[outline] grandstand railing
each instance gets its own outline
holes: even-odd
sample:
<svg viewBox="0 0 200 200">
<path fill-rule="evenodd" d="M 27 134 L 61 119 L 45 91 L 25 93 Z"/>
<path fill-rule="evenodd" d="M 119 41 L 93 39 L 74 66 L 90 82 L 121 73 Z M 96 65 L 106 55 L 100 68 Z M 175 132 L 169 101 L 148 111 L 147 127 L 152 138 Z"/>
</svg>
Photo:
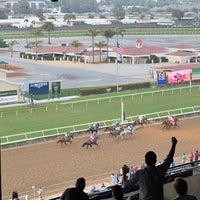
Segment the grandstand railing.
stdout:
<svg viewBox="0 0 200 200">
<path fill-rule="evenodd" d="M 2 136 L 0 137 L 1 141 L 1 146 L 12 145 L 16 145 L 40 140 L 46 140 L 56 136 L 58 136 L 62 134 L 67 131 L 69 131 L 78 135 L 80 135 L 84 133 L 88 128 L 92 126 L 93 122 L 88 122 L 90 123 L 74 125 L 70 126 L 54 128 L 29 132 L 11 135 L 6 136 Z M 179 118 L 183 118 L 188 116 L 199 115 L 200 113 L 200 105 L 198 106 L 194 106 L 181 108 L 170 110 L 161 111 L 153 113 L 149 113 L 143 114 L 151 121 L 159 121 L 169 116 L 170 115 L 175 115 Z M 99 127 L 102 128 L 112 124 L 115 120 L 120 121 L 120 119 L 110 119 L 112 120 L 100 121 L 99 122 L 101 126 Z M 126 121 L 122 122 L 125 123 L 132 122 L 138 119 L 139 115 L 134 116 L 126 117 Z"/>
</svg>

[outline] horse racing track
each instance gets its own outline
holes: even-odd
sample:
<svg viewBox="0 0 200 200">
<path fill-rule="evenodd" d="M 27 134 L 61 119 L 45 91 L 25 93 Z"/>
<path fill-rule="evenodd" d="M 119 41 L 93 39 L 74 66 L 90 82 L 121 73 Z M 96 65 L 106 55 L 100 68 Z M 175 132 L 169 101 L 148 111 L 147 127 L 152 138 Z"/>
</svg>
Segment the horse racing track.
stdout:
<svg viewBox="0 0 200 200">
<path fill-rule="evenodd" d="M 176 135 L 178 142 L 175 156 L 177 164 L 180 163 L 181 157 L 183 153 L 189 154 L 200 148 L 200 124 L 199 126 L 200 116 L 187 119 L 181 119 L 178 123 L 179 127 L 175 129 L 163 130 L 161 123 L 147 125 L 143 128 L 139 128 L 129 137 L 123 139 L 119 138 L 109 138 L 107 133 L 98 133 L 100 138 L 98 141 L 99 146 L 95 146 L 87 149 L 82 147 L 83 143 L 88 140 L 89 135 L 73 139 L 72 144 L 68 143 L 61 148 L 61 145 L 54 141 L 43 143 L 2 150 L 2 184 L 3 200 L 11 199 L 12 190 L 17 190 L 20 196 L 27 194 L 29 195 L 29 199 L 34 198 L 34 193 L 32 186 L 37 188 L 41 187 L 45 190 L 44 199 L 46 199 L 60 195 L 66 187 L 74 186 L 75 181 L 78 177 L 82 176 L 86 178 L 88 189 L 92 186 L 97 186 L 100 184 L 105 183 L 106 185 L 110 184 L 110 175 L 117 172 L 124 164 L 131 166 L 136 166 L 140 167 L 144 160 L 144 155 L 149 149 L 157 152 L 159 162 L 165 157 L 169 150 L 171 143 L 171 137 Z M 186 161 L 190 161 L 188 157 Z"/>
</svg>

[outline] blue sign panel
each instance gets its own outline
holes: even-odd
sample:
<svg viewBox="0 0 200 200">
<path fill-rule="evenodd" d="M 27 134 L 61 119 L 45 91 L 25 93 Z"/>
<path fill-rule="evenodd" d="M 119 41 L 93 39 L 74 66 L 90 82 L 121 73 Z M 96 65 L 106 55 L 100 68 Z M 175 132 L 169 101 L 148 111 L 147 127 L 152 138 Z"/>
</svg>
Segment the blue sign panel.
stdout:
<svg viewBox="0 0 200 200">
<path fill-rule="evenodd" d="M 45 94 L 49 94 L 49 82 L 39 82 L 35 83 L 30 83 L 29 86 L 29 95 L 38 95 Z"/>
<path fill-rule="evenodd" d="M 160 84 L 166 84 L 167 82 L 167 77 L 165 72 L 161 72 L 157 74 L 157 83 Z"/>
</svg>

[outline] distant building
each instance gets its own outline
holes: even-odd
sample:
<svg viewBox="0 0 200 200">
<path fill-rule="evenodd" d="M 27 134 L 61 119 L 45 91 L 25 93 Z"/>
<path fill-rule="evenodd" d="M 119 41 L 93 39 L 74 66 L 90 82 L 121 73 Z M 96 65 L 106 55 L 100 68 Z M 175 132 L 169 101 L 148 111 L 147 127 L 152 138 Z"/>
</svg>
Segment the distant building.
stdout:
<svg viewBox="0 0 200 200">
<path fill-rule="evenodd" d="M 45 8 L 46 4 L 44 0 L 27 0 L 27 1 L 29 4 L 30 8 L 43 9 Z M 3 3 L 7 8 L 8 6 L 11 10 L 12 11 L 13 6 L 18 4 L 19 0 L 8 0 L 10 1 L 6 1 Z"/>
</svg>

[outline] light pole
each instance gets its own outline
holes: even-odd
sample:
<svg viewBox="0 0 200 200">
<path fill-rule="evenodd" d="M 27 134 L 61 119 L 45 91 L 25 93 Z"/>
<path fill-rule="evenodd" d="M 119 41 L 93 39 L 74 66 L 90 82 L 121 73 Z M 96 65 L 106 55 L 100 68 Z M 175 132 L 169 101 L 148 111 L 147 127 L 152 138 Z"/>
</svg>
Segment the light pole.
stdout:
<svg viewBox="0 0 200 200">
<path fill-rule="evenodd" d="M 117 91 L 118 94 L 119 90 L 118 92 L 119 89 L 119 81 L 118 78 L 119 74 L 118 70 L 119 72 L 118 66 L 119 68 L 118 63 L 118 54 L 117 57 L 117 64 L 116 68 L 117 72 L 117 81 L 116 79 L 117 85 L 117 89 L 116 87 Z"/>
<path fill-rule="evenodd" d="M 122 100 L 121 105 L 121 123 L 125 122 L 124 121 L 124 104 Z"/>
</svg>

